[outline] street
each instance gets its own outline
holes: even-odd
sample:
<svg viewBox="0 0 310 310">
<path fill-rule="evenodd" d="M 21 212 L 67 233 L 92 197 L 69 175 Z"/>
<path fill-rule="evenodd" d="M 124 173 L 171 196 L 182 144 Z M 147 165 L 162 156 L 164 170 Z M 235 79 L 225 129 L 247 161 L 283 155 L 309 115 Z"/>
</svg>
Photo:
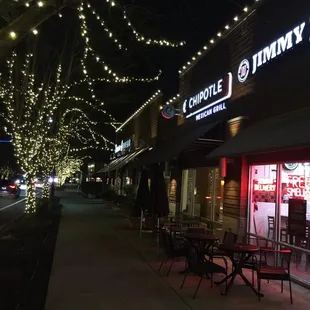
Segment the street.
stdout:
<svg viewBox="0 0 310 310">
<path fill-rule="evenodd" d="M 19 198 L 18 199 L 10 198 L 0 197 L 0 228 L 6 223 L 14 221 L 17 217 L 21 216 L 24 212 L 25 206 L 25 191 L 21 189 L 21 193 Z M 37 196 L 39 197 L 42 191 L 41 189 L 37 189 Z"/>
</svg>

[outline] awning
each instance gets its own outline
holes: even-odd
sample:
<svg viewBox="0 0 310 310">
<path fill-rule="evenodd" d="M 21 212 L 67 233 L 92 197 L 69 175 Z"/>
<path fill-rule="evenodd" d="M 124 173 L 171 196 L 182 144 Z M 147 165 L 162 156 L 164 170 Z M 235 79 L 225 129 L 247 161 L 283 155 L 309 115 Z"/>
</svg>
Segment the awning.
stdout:
<svg viewBox="0 0 310 310">
<path fill-rule="evenodd" d="M 131 153 L 115 159 L 113 160 L 108 164 L 97 172 L 98 173 L 104 173 L 109 171 L 118 170 L 120 169 L 132 161 L 139 155 L 148 149 L 150 147 L 146 147 L 135 151 Z"/>
<path fill-rule="evenodd" d="M 213 122 L 215 123 L 210 123 L 203 125 L 198 128 L 189 130 L 186 132 L 181 133 L 175 138 L 163 143 L 150 151 L 145 153 L 138 161 L 139 165 L 144 166 L 150 165 L 154 163 L 167 161 L 171 159 L 177 155 L 183 150 L 200 137 L 211 130 L 219 122 Z"/>
<path fill-rule="evenodd" d="M 206 157 L 229 157 L 244 154 L 261 153 L 283 149 L 289 149 L 304 146 L 309 146 L 310 142 L 310 107 L 306 107 L 292 112 L 283 114 L 257 123 L 250 127 L 242 131 L 234 137 L 229 140 L 224 144 L 213 151 Z"/>
</svg>

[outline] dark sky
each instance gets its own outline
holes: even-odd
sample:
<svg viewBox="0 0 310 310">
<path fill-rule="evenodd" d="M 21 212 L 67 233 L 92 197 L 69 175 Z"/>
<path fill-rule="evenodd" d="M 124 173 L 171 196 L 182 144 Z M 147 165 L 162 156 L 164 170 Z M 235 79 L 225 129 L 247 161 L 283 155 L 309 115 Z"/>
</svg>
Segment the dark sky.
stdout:
<svg viewBox="0 0 310 310">
<path fill-rule="evenodd" d="M 244 6 L 253 4 L 255 0 L 124 0 L 115 1 L 126 9 L 127 15 L 135 29 L 146 37 L 150 37 L 154 39 L 166 39 L 170 41 L 187 41 L 186 46 L 177 48 L 161 47 L 137 42 L 129 27 L 122 17 L 122 11 L 117 8 L 113 8 L 104 0 L 87 0 L 94 7 L 107 27 L 113 32 L 113 37 L 117 38 L 122 45 L 126 47 L 128 51 L 120 51 L 112 41 L 89 10 L 85 11 L 92 46 L 114 71 L 123 76 L 134 76 L 138 77 L 153 76 L 160 70 L 164 71 L 159 81 L 152 83 L 113 84 L 107 83 L 100 83 L 95 86 L 96 96 L 104 101 L 106 110 L 119 120 L 123 121 L 153 94 L 158 89 L 163 89 L 165 100 L 169 98 L 178 92 L 178 70 L 189 59 L 220 29 L 237 14 L 241 13 Z M 53 59 L 48 55 L 55 55 L 61 51 L 64 41 L 68 38 L 67 45 L 73 47 L 78 58 L 82 51 L 83 43 L 80 36 L 79 22 L 76 11 L 70 7 L 61 12 L 63 17 L 54 16 L 45 22 L 40 28 L 39 48 L 42 59 Z M 107 77 L 103 67 L 91 60 L 87 63 L 90 75 L 94 77 Z M 102 131 L 113 140 L 113 131 L 110 126 L 102 126 Z M 81 71 L 78 60 L 74 66 L 74 77 L 79 78 Z M 103 123 L 108 120 L 100 115 L 96 115 L 98 121 Z M 0 144 L 1 158 L 4 153 Z M 85 91 L 82 87 L 79 91 Z M 0 139 L 4 134 L 0 133 Z"/>
<path fill-rule="evenodd" d="M 117 72 L 124 75 L 143 76 L 154 76 L 159 69 L 163 71 L 160 81 L 156 83 L 146 84 L 138 83 L 127 85 L 105 85 L 101 83 L 97 87 L 98 95 L 104 99 L 108 110 L 119 120 L 124 120 L 159 88 L 164 91 L 164 96 L 168 99 L 178 91 L 178 69 L 221 28 L 247 5 L 252 4 L 255 0 L 159 0 L 155 1 L 137 0 L 117 0 L 121 5 L 126 8 L 127 14 L 136 30 L 147 37 L 167 39 L 173 41 L 186 41 L 187 43 L 184 47 L 174 48 L 151 46 L 137 42 L 121 16 L 120 10 L 109 7 L 105 1 L 89 1 L 104 19 L 108 28 L 114 30 L 115 35 L 129 50 L 125 52 L 120 52 L 106 35 L 91 14 L 87 14 L 90 25 L 89 29 L 92 44 Z M 94 67 L 95 75 L 101 76 L 104 71 Z"/>
</svg>

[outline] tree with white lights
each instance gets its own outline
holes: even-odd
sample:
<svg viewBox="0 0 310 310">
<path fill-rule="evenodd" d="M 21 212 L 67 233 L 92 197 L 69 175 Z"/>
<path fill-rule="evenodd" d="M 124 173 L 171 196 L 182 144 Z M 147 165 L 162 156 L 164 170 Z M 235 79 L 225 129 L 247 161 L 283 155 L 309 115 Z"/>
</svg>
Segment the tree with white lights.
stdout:
<svg viewBox="0 0 310 310">
<path fill-rule="evenodd" d="M 8 24 L 0 30 L 0 58 L 2 58 L 10 53 L 11 50 L 23 39 L 32 32 L 36 35 L 38 32 L 37 28 L 46 20 L 56 15 L 61 18 L 63 9 L 69 7 L 75 10 L 77 6 L 87 4 L 90 8 L 90 2 L 95 3 L 97 1 L 89 0 L 90 1 L 82 0 L 0 0 L 0 15 Z M 163 39 L 154 39 L 148 38 L 134 28 L 124 7 L 115 0 L 106 0 L 105 9 L 107 10 L 113 8 L 122 12 L 122 17 L 128 27 L 137 41 L 147 44 L 175 47 L 185 44 L 184 42 L 176 43 Z M 109 36 L 111 36 L 109 31 Z"/>
<path fill-rule="evenodd" d="M 71 176 L 75 173 L 79 171 L 83 163 L 82 159 L 70 156 L 66 156 L 63 160 L 57 163 L 56 168 L 57 173 L 58 183 L 61 187 L 65 182 L 66 178 L 70 177 Z"/>
<path fill-rule="evenodd" d="M 12 58 L 7 62 L 8 71 L 0 76 L 0 95 L 6 111 L 3 116 L 7 124 L 6 131 L 12 137 L 15 154 L 21 169 L 26 173 L 27 197 L 26 209 L 32 212 L 35 208 L 35 190 L 34 181 L 37 173 L 42 172 L 46 181 L 52 171 L 70 155 L 74 157 L 74 153 L 90 148 L 107 149 L 111 150 L 113 144 L 96 130 L 96 123 L 91 120 L 84 110 L 86 106 L 90 109 L 104 113 L 108 120 L 109 124 L 115 128 L 119 123 L 107 111 L 102 109 L 103 104 L 102 100 L 97 99 L 94 89 L 94 84 L 98 82 L 111 83 L 125 83 L 136 82 L 149 83 L 158 80 L 161 72 L 152 77 L 131 77 L 118 73 L 93 47 L 90 34 L 92 29 L 89 20 L 90 16 L 95 17 L 107 38 L 112 41 L 116 49 L 126 52 L 128 48 L 122 44 L 115 33 L 108 28 L 103 17 L 102 10 L 118 10 L 117 16 L 122 16 L 123 24 L 131 31 L 131 35 L 139 44 L 173 47 L 183 46 L 184 42 L 175 43 L 162 39 L 151 39 L 135 29 L 125 9 L 115 0 L 108 0 L 98 3 L 92 0 L 0 0 L 1 16 L 7 21 L 7 25 L 0 30 L 0 58 L 9 53 L 16 44 L 29 35 L 39 36 L 39 24 L 59 12 L 57 19 L 61 17 L 61 10 L 69 5 L 76 13 L 80 22 L 79 34 L 83 41 L 82 55 L 79 54 L 79 68 L 83 78 L 70 82 L 71 75 L 70 68 L 63 71 L 64 60 L 60 59 L 57 65 L 52 66 L 39 70 L 36 65 L 37 53 L 27 53 L 23 63 L 14 51 Z M 86 86 L 90 97 L 87 101 L 84 96 L 77 96 L 75 90 L 80 86 Z M 102 69 L 102 76 L 94 77 L 90 75 L 90 64 Z M 75 140 L 79 141 L 79 147 L 71 143 Z M 44 192 L 47 196 L 47 185 Z"/>
<path fill-rule="evenodd" d="M 26 174 L 27 199 L 26 204 L 26 210 L 30 212 L 34 211 L 36 203 L 35 180 L 37 173 L 43 171 L 45 176 L 49 175 L 53 167 L 67 155 L 66 152 L 71 142 L 76 138 L 84 148 L 91 146 L 100 149 L 111 150 L 114 144 L 96 131 L 96 123 L 91 120 L 82 109 L 77 107 L 78 103 L 106 114 L 100 107 L 101 103 L 96 101 L 91 102 L 79 97 L 71 97 L 69 91 L 71 87 L 67 78 L 67 73 L 63 73 L 61 63 L 54 69 L 51 65 L 42 78 L 37 70 L 35 54 L 27 54 L 21 68 L 20 62 L 21 58 L 14 52 L 12 58 L 7 62 L 8 68 L 7 74 L 2 74 L 0 82 L 0 97 L 5 108 L 5 112 L 2 116 L 7 124 L 5 128 L 7 134 L 11 136 L 16 158 L 20 167 Z"/>
<path fill-rule="evenodd" d="M 9 179 L 9 177 L 13 175 L 14 172 L 10 167 L 6 166 L 2 166 L 4 167 L 0 167 L 0 179 Z"/>
</svg>

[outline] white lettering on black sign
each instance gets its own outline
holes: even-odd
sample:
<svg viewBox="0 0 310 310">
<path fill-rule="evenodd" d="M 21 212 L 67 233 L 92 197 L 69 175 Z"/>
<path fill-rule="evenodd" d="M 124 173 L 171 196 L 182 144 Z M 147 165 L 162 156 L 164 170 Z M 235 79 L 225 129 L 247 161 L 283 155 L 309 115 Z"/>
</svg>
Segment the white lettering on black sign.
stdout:
<svg viewBox="0 0 310 310">
<path fill-rule="evenodd" d="M 204 89 L 195 95 L 184 101 L 183 106 L 183 112 L 186 118 L 189 118 L 195 115 L 199 115 L 200 113 L 208 111 L 211 108 L 215 106 L 219 103 L 225 100 L 230 98 L 232 94 L 232 73 L 228 73 L 225 77 L 218 80 L 214 83 L 208 86 Z"/>
<path fill-rule="evenodd" d="M 252 69 L 251 73 L 255 74 L 259 68 L 270 61 L 283 53 L 288 50 L 292 49 L 296 45 L 302 42 L 304 38 L 304 31 L 306 23 L 304 22 L 299 25 L 264 48 L 252 56 L 251 63 Z M 242 83 L 246 81 L 248 74 L 250 64 L 248 60 L 246 59 L 241 61 L 238 71 L 238 80 Z"/>
</svg>

